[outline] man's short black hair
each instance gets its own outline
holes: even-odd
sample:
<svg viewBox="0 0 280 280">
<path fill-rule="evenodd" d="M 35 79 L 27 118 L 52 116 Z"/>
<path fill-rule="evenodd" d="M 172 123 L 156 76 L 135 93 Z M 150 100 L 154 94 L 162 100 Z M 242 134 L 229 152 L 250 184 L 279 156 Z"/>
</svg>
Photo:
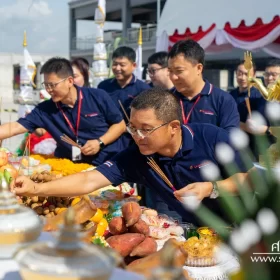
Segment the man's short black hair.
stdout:
<svg viewBox="0 0 280 280">
<path fill-rule="evenodd" d="M 162 67 L 167 67 L 168 65 L 168 53 L 163 51 L 159 52 L 157 52 L 151 55 L 148 59 L 148 64 L 157 64 L 161 66 Z"/>
<path fill-rule="evenodd" d="M 50 59 L 42 66 L 40 73 L 41 74 L 48 74 L 55 73 L 58 77 L 62 78 L 66 78 L 70 76 L 74 76 L 72 67 L 70 61 L 64 58 L 56 57 L 54 57 Z"/>
<path fill-rule="evenodd" d="M 136 60 L 136 55 L 135 51 L 131 48 L 126 46 L 121 46 L 114 51 L 112 55 L 112 59 L 120 58 L 124 57 L 128 59 L 129 60 L 134 63 Z"/>
<path fill-rule="evenodd" d="M 253 70 L 255 74 L 257 70 L 256 65 L 252 60 Z M 244 65 L 245 61 L 243 60 L 242 59 L 238 65 L 237 64 L 236 71 L 237 69 L 240 65 Z"/>
<path fill-rule="evenodd" d="M 179 55 L 182 55 L 188 60 L 195 64 L 200 63 L 203 65 L 205 64 L 205 54 L 204 50 L 196 41 L 188 39 L 189 40 L 184 40 L 176 42 L 171 49 L 168 55 L 168 58 L 173 58 Z"/>
<path fill-rule="evenodd" d="M 280 59 L 275 59 L 268 61 L 267 65 L 266 63 L 266 68 L 269 67 L 280 67 Z"/>
<path fill-rule="evenodd" d="M 136 110 L 154 109 L 156 115 L 158 119 L 164 122 L 169 122 L 175 120 L 179 120 L 182 124 L 182 110 L 178 98 L 174 94 L 169 92 L 169 91 L 159 87 L 155 87 L 144 91 L 135 98 L 133 100 L 130 107 Z"/>
</svg>

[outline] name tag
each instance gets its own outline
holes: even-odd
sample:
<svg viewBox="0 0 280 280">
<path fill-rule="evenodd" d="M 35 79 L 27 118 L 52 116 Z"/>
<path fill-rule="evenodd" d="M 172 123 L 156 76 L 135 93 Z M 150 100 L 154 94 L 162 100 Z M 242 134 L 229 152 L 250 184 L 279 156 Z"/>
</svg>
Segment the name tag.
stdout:
<svg viewBox="0 0 280 280">
<path fill-rule="evenodd" d="M 82 156 L 81 153 L 81 149 L 75 146 L 72 146 L 72 160 L 75 161 L 81 160 Z"/>
</svg>

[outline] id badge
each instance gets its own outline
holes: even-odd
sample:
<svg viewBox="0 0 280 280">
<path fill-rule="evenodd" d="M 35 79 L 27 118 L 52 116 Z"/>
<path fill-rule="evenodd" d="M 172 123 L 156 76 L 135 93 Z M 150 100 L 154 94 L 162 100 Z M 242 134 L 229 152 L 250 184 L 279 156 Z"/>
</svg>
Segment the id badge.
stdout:
<svg viewBox="0 0 280 280">
<path fill-rule="evenodd" d="M 75 146 L 72 146 L 72 161 L 77 161 L 82 159 L 81 150 L 81 149 Z"/>
</svg>

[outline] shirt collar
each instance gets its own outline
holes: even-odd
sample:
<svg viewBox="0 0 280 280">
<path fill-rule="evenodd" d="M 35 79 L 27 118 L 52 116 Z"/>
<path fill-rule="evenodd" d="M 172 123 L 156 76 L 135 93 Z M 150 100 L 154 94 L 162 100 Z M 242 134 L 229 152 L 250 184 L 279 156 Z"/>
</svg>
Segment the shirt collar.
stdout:
<svg viewBox="0 0 280 280">
<path fill-rule="evenodd" d="M 187 125 L 181 125 L 182 135 L 182 143 L 180 148 L 173 158 L 180 157 L 186 152 L 187 152 L 193 149 L 194 145 L 194 139 L 193 141 L 194 133 L 191 128 Z M 160 160 L 169 160 L 172 158 L 165 157 L 158 154 L 154 154 L 153 158 L 154 157 L 158 158 Z"/>
<path fill-rule="evenodd" d="M 199 95 L 203 95 L 207 96 L 211 94 L 213 89 L 213 85 L 208 82 L 208 80 L 204 80 L 205 84 L 201 92 L 194 97 L 193 99 L 197 99 L 195 98 Z M 186 98 L 183 94 L 177 91 L 175 87 L 174 86 L 173 93 L 174 93 L 180 98 Z"/>
<path fill-rule="evenodd" d="M 132 85 L 136 83 L 137 79 L 135 75 L 133 74 L 132 73 L 132 78 L 129 83 L 130 84 L 127 84 L 124 88 L 130 85 Z M 119 86 L 120 88 L 120 85 L 118 83 L 116 78 L 113 78 L 111 81 L 111 83 L 113 83 Z"/>
<path fill-rule="evenodd" d="M 73 108 L 69 107 L 68 105 L 61 102 L 58 102 L 60 107 L 64 109 L 73 109 L 75 107 L 80 98 L 80 91 L 82 88 L 74 84 L 75 89 L 76 87 L 77 93 L 77 99 L 73 107 Z"/>
<path fill-rule="evenodd" d="M 182 144 L 181 148 L 182 152 L 185 152 L 193 149 L 194 145 L 194 139 L 193 141 L 194 135 L 194 133 L 190 126 L 186 125 L 182 125 Z"/>
</svg>

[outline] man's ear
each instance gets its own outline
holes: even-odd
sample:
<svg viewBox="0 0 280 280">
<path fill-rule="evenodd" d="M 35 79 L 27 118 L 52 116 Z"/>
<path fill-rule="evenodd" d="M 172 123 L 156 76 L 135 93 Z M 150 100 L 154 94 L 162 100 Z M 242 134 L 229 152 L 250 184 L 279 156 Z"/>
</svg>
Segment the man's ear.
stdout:
<svg viewBox="0 0 280 280">
<path fill-rule="evenodd" d="M 74 78 L 71 76 L 69 76 L 68 79 L 69 84 L 72 86 L 73 86 L 74 82 Z"/>
<path fill-rule="evenodd" d="M 132 65 L 134 69 L 137 67 L 137 63 L 135 62 L 133 62 Z"/>
<path fill-rule="evenodd" d="M 203 65 L 200 63 L 197 64 L 197 69 L 199 74 L 202 74 L 203 70 Z"/>
<path fill-rule="evenodd" d="M 174 133 L 178 131 L 180 128 L 181 130 L 181 125 L 179 121 L 177 120 L 173 120 L 175 121 L 171 121 L 170 124 L 169 124 L 172 130 L 172 133 Z"/>
</svg>

